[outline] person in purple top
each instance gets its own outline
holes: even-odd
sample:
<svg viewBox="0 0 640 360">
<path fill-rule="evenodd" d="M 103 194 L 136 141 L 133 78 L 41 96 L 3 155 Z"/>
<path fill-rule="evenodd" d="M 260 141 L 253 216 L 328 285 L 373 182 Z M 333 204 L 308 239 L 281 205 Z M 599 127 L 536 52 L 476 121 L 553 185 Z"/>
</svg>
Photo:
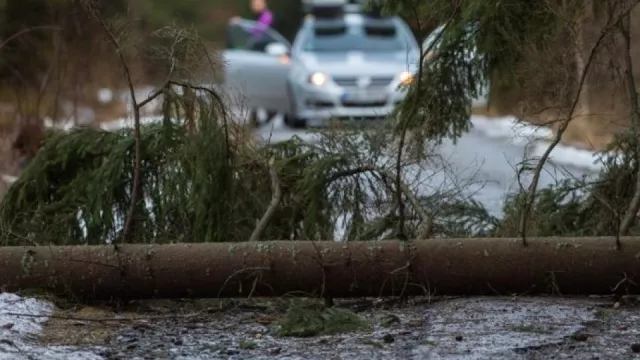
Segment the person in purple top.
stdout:
<svg viewBox="0 0 640 360">
<path fill-rule="evenodd" d="M 254 20 L 256 21 L 256 24 L 249 32 L 251 36 L 250 42 L 255 42 L 259 40 L 265 34 L 266 30 L 272 26 L 273 22 L 273 14 L 268 8 L 265 0 L 251 0 L 251 9 L 255 16 Z M 240 17 L 234 17 L 230 20 L 234 23 L 240 21 Z"/>
<path fill-rule="evenodd" d="M 262 36 L 268 28 L 272 26 L 273 20 L 273 15 L 271 11 L 267 8 L 266 0 L 252 0 L 251 4 L 251 8 L 254 13 L 256 17 L 257 24 L 250 32 L 253 38 L 258 38 Z"/>
</svg>

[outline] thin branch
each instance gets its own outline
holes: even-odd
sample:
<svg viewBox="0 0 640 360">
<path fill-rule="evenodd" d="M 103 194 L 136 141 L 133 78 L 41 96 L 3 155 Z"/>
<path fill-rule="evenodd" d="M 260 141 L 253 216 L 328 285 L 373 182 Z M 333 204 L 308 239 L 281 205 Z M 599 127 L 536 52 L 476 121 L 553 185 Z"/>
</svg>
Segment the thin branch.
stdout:
<svg viewBox="0 0 640 360">
<path fill-rule="evenodd" d="M 62 27 L 50 25 L 48 26 L 36 26 L 24 29 L 17 32 L 13 34 L 0 43 L 0 49 L 1 49 L 14 39 L 23 35 L 26 33 L 32 32 L 38 30 L 49 30 L 60 31 Z"/>
<path fill-rule="evenodd" d="M 637 139 L 640 134 L 640 115 L 638 105 L 638 95 L 633 70 L 633 66 L 630 53 L 631 43 L 630 25 L 631 19 L 630 11 L 624 17 L 620 24 L 620 31 L 624 40 L 625 46 L 624 50 L 625 70 L 625 77 L 627 85 L 632 125 L 631 125 L 634 136 L 634 140 L 636 143 L 636 181 L 634 194 L 626 212 L 621 222 L 616 243 L 620 248 L 619 236 L 628 235 L 630 229 L 636 221 L 638 211 L 640 210 L 640 165 L 637 158 L 640 153 L 640 141 Z"/>
<path fill-rule="evenodd" d="M 122 49 L 115 36 L 104 19 L 95 7 L 88 5 L 91 11 L 101 24 L 109 40 L 118 54 L 119 59 L 124 71 L 133 106 L 134 124 L 134 172 L 130 206 L 127 212 L 124 229 L 122 235 L 122 242 L 128 242 L 133 235 L 134 225 L 134 217 L 136 206 L 141 196 L 141 133 L 141 119 L 140 110 L 163 93 L 164 89 L 171 83 L 171 79 L 175 68 L 174 54 L 176 42 L 172 43 L 170 55 L 171 59 L 171 64 L 169 72 L 163 86 L 157 89 L 144 100 L 138 103 L 136 98 L 132 75 Z"/>
<path fill-rule="evenodd" d="M 221 96 L 215 91 L 209 88 L 202 86 L 193 85 L 178 81 L 172 80 L 167 83 L 170 85 L 174 85 L 191 89 L 205 92 L 215 99 L 218 104 L 221 108 L 224 108 L 224 103 Z"/>
<path fill-rule="evenodd" d="M 327 183 L 331 183 L 345 177 L 353 176 L 358 174 L 370 172 L 378 174 L 390 182 L 393 182 L 397 180 L 395 174 L 387 170 L 379 168 L 375 166 L 363 166 L 342 171 L 336 173 L 327 179 Z M 410 203 L 418 214 L 422 222 L 430 223 L 432 216 L 424 212 L 417 197 L 412 192 L 407 184 L 400 180 L 400 186 L 395 190 L 406 196 Z M 398 206 L 397 202 L 394 206 Z"/>
<path fill-rule="evenodd" d="M 232 160 L 232 156 L 230 146 L 230 138 L 228 122 L 228 115 L 225 109 L 226 108 L 223 100 L 221 96 L 215 91 L 209 88 L 203 86 L 199 86 L 193 85 L 178 81 L 170 80 L 168 84 L 187 88 L 207 93 L 211 97 L 215 100 L 219 107 L 223 112 L 225 139 L 225 157 L 230 165 Z"/>
<path fill-rule="evenodd" d="M 176 41 L 171 46 L 169 54 L 169 58 L 171 59 L 171 63 L 166 79 L 163 83 L 163 85 L 150 94 L 147 98 L 139 103 L 134 102 L 134 109 L 139 115 L 139 110 L 141 109 L 159 96 L 162 95 L 165 90 L 170 84 L 172 76 L 175 70 L 176 65 L 174 60 Z"/>
<path fill-rule="evenodd" d="M 409 121 L 405 121 L 404 125 L 400 134 L 398 150 L 396 157 L 395 180 L 395 190 L 397 207 L 398 211 L 397 236 L 406 240 L 405 227 L 405 209 L 400 188 L 402 183 L 402 157 L 405 145 L 409 123 Z M 437 44 L 438 38 L 430 44 L 427 50 L 423 49 L 423 42 L 420 42 L 420 55 L 418 67 L 417 81 L 414 101 L 411 109 L 407 116 L 411 118 L 415 115 L 418 110 L 419 97 L 421 94 L 421 87 L 423 72 L 423 68 L 426 57 Z M 424 34 L 422 34 L 423 28 L 417 9 L 419 2 L 412 3 L 411 10 L 418 27 L 421 38 Z M 443 31 L 437 37 L 442 36 Z M 452 21 L 450 19 L 446 26 Z"/>
<path fill-rule="evenodd" d="M 533 178 L 526 196 L 520 219 L 520 228 L 519 230 L 524 246 L 527 246 L 526 236 L 527 226 L 527 221 L 532 207 L 535 201 L 535 197 L 542 170 L 551 153 L 560 142 L 572 119 L 580 100 L 580 95 L 585 84 L 589 70 L 594 60 L 596 53 L 604 39 L 622 18 L 619 18 L 618 20 L 606 26 L 600 34 L 590 52 L 586 62 L 578 84 L 578 91 L 574 99 L 571 107 L 569 111 L 569 116 L 560 125 L 557 131 L 554 139 L 542 155 L 534 171 Z M 624 12 L 623 16 L 629 13 L 632 8 Z"/>
<path fill-rule="evenodd" d="M 140 196 L 139 191 L 141 184 L 140 172 L 141 164 L 141 151 L 140 128 L 140 113 L 136 98 L 132 75 L 122 49 L 118 41 L 106 22 L 95 7 L 87 2 L 87 5 L 93 15 L 97 18 L 109 40 L 117 53 L 126 78 L 129 91 L 132 101 L 134 109 L 134 171 L 131 201 L 126 217 L 124 229 L 122 235 L 122 242 L 129 242 L 133 233 L 133 226 L 135 209 Z M 115 245 L 118 240 L 114 240 Z"/>
<path fill-rule="evenodd" d="M 218 293 L 218 297 L 220 297 L 226 286 L 229 282 L 230 281 L 235 277 L 245 273 L 246 272 L 257 272 L 268 271 L 272 269 L 269 267 L 252 267 L 248 268 L 240 269 L 232 274 L 226 279 L 225 280 Z"/>
<path fill-rule="evenodd" d="M 265 212 L 254 230 L 249 238 L 249 242 L 254 242 L 259 240 L 262 236 L 268 224 L 278 208 L 282 197 L 282 192 L 280 184 L 274 162 L 275 162 L 274 158 L 272 157 L 269 162 L 269 170 L 271 179 L 272 187 L 273 192 L 271 201 L 269 206 Z"/>
</svg>

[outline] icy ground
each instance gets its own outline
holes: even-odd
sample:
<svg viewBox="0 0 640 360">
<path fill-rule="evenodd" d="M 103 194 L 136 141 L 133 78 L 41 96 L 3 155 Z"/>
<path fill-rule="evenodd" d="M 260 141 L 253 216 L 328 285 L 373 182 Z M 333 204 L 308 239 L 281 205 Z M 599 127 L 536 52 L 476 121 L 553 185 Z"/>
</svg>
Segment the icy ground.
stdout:
<svg viewBox="0 0 640 360">
<path fill-rule="evenodd" d="M 14 294 L 6 293 L 0 293 L 0 360 L 20 360 L 24 359 L 61 360 L 83 360 L 104 359 L 91 352 L 76 349 L 66 346 L 52 346 L 46 347 L 37 345 L 36 337 L 41 332 L 43 324 L 53 312 L 54 308 L 53 304 L 31 298 L 22 298 Z"/>
<path fill-rule="evenodd" d="M 14 360 L 31 359 L 178 359 L 187 360 L 210 359 L 357 359 L 490 359 L 503 360 L 536 359 L 633 359 L 640 350 L 639 309 L 632 305 L 619 307 L 604 299 L 588 298 L 579 299 L 496 297 L 447 299 L 429 303 L 428 299 L 419 299 L 406 305 L 381 306 L 375 302 L 362 301 L 340 304 L 355 310 L 374 324 L 371 330 L 344 334 L 297 339 L 277 336 L 277 318 L 283 314 L 269 310 L 269 302 L 257 300 L 252 306 L 205 307 L 201 304 L 183 302 L 151 306 L 134 314 L 105 312 L 98 316 L 88 317 L 81 312 L 57 311 L 51 325 L 42 326 L 55 307 L 46 302 L 5 293 L 0 295 L 0 359 Z M 77 344 L 73 346 L 62 346 L 65 342 Z"/>
</svg>

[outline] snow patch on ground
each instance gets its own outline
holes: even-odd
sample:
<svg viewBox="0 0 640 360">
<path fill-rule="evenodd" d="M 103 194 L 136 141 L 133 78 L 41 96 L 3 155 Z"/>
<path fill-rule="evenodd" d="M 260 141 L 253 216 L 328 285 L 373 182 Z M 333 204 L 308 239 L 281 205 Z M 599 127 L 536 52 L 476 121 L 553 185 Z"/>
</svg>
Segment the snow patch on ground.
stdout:
<svg viewBox="0 0 640 360">
<path fill-rule="evenodd" d="M 134 124 L 133 118 L 122 118 L 111 121 L 102 123 L 101 122 L 100 127 L 104 130 L 111 131 L 115 131 L 120 129 L 127 128 L 127 127 L 132 128 Z M 163 118 L 162 116 L 144 116 L 146 117 L 141 117 L 140 121 L 141 125 L 147 125 L 161 122 Z"/>
<path fill-rule="evenodd" d="M 9 293 L 0 293 L 0 360 L 28 360 L 32 359 L 63 360 L 99 360 L 103 358 L 91 352 L 85 351 L 80 351 L 69 346 L 55 346 L 43 347 L 35 344 L 35 337 L 42 329 L 43 325 L 53 313 L 54 308 L 53 304 L 33 298 L 25 298 Z"/>
<path fill-rule="evenodd" d="M 554 135 L 552 130 L 546 127 L 542 127 L 519 121 L 515 117 L 509 116 L 494 118 L 477 115 L 473 115 L 471 119 L 473 127 L 481 131 L 486 136 L 490 138 L 510 138 L 516 144 L 525 145 L 532 140 L 551 140 Z"/>
<path fill-rule="evenodd" d="M 540 158 L 547 150 L 554 138 L 555 134 L 551 129 L 544 127 L 535 125 L 521 121 L 512 116 L 493 118 L 477 115 L 471 117 L 472 126 L 487 137 L 498 139 L 503 138 L 508 139 L 512 144 L 520 146 L 532 146 L 529 156 L 533 158 Z M 603 170 L 603 160 L 600 155 L 593 151 L 581 149 L 565 145 L 559 144 L 552 151 L 549 157 L 549 161 L 560 165 L 571 166 L 590 171 L 597 172 Z"/>
</svg>

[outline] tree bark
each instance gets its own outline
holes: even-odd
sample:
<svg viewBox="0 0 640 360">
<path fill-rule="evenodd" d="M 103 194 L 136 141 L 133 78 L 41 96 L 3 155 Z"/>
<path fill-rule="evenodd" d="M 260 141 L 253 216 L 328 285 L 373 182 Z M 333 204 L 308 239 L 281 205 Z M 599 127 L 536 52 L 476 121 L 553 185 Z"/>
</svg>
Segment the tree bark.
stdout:
<svg viewBox="0 0 640 360">
<path fill-rule="evenodd" d="M 407 295 L 496 295 L 558 293 L 563 295 L 580 294 L 611 294 L 614 289 L 639 294 L 640 258 L 640 238 L 622 238 L 622 249 L 616 251 L 614 238 L 531 238 L 528 247 L 522 247 L 520 238 L 471 239 L 434 239 L 413 242 L 391 241 L 349 242 L 278 241 L 274 242 L 147 245 L 94 246 L 0 247 L 0 284 L 5 292 L 37 287 L 62 296 L 72 296 L 89 301 L 93 300 L 154 298 L 280 296 L 287 294 L 303 294 L 309 296 L 349 297 Z"/>
<path fill-rule="evenodd" d="M 573 48 L 576 67 L 576 79 L 580 79 L 586 68 L 587 57 L 589 56 L 590 48 L 587 46 L 592 46 L 592 44 L 587 44 L 586 37 L 586 27 L 592 25 L 593 19 L 593 7 L 590 0 L 586 0 L 580 12 L 576 15 L 577 17 L 574 30 L 576 39 Z M 579 103 L 576 110 L 576 116 L 583 114 L 590 114 L 591 112 L 589 107 L 590 85 L 586 80 L 581 89 L 578 89 Z"/>
</svg>

